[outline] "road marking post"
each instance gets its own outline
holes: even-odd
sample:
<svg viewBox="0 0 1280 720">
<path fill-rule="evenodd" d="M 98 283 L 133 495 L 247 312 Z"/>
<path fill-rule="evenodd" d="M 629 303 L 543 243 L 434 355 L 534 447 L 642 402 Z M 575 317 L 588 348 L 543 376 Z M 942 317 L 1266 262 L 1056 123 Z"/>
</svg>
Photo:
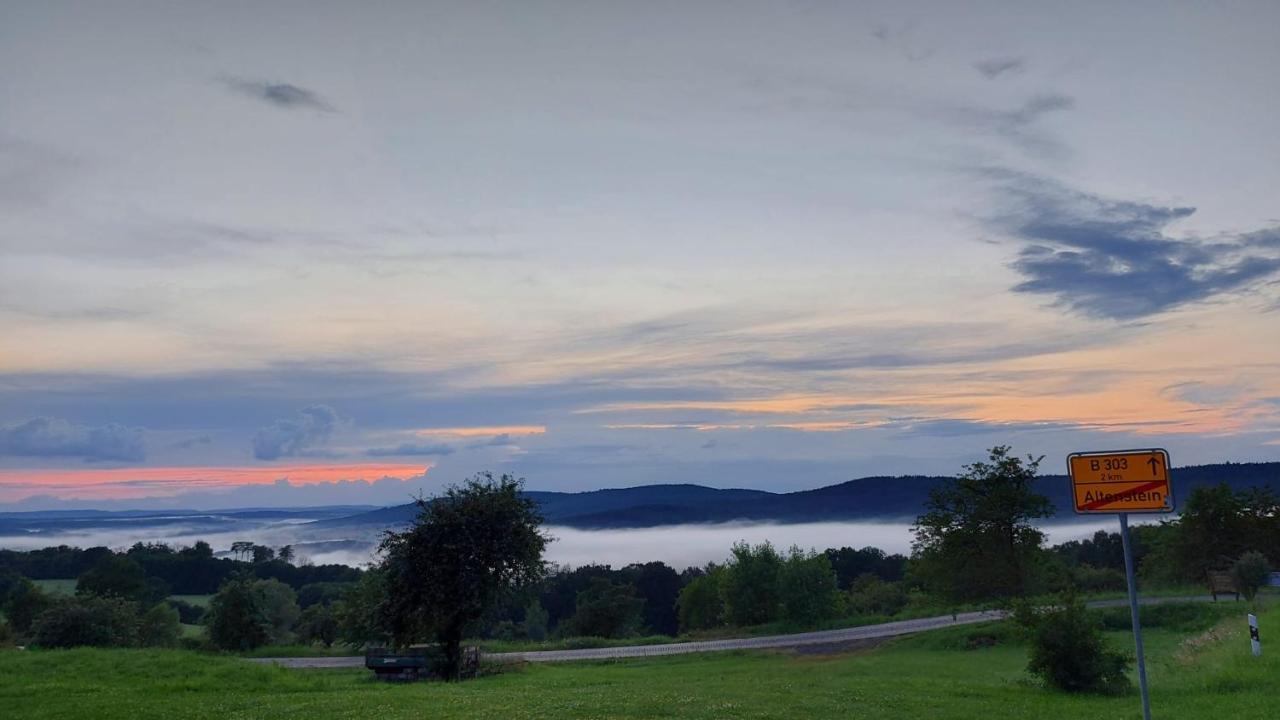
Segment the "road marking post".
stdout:
<svg viewBox="0 0 1280 720">
<path fill-rule="evenodd" d="M 1142 449 L 1117 451 L 1072 453 L 1067 460 L 1075 513 L 1080 514 L 1118 514 L 1119 518 L 1143 714 L 1144 720 L 1151 720 L 1150 704 L 1138 603 L 1136 578 L 1128 520 L 1129 513 L 1168 513 L 1174 510 L 1173 490 L 1169 475 L 1169 459 L 1167 451 L 1160 449 Z"/>
<path fill-rule="evenodd" d="M 1256 615 L 1252 614 L 1248 614 L 1248 621 L 1251 644 L 1252 654 L 1256 657 L 1261 655 L 1261 647 L 1258 624 Z"/>
</svg>

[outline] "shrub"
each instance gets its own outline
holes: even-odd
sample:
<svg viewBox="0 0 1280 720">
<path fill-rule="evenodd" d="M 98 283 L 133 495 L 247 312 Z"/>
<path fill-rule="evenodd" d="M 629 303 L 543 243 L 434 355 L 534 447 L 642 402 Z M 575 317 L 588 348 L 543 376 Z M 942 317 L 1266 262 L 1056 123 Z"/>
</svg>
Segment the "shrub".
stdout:
<svg viewBox="0 0 1280 720">
<path fill-rule="evenodd" d="M 331 646 L 337 638 L 338 628 L 337 619 L 331 604 L 315 604 L 303 610 L 298 627 L 298 635 L 300 640 L 306 643 L 321 643 L 327 648 Z"/>
<path fill-rule="evenodd" d="M 850 589 L 848 600 L 850 610 L 857 614 L 864 615 L 868 614 L 890 616 L 898 613 L 908 604 L 908 596 L 900 582 L 885 582 L 872 573 L 864 573 L 855 580 Z"/>
<path fill-rule="evenodd" d="M 1182 603 L 1170 602 L 1144 606 L 1141 610 L 1141 623 L 1143 628 L 1161 628 L 1184 633 L 1193 633 L 1206 630 L 1214 625 L 1220 617 L 1212 605 L 1201 603 Z M 1090 611 L 1105 630 L 1131 631 L 1132 627 L 1130 611 L 1128 607 L 1117 607 Z"/>
<path fill-rule="evenodd" d="M 1259 589 L 1267 584 L 1272 570 L 1266 556 L 1260 552 L 1250 551 L 1241 555 L 1239 559 L 1233 564 L 1232 573 L 1239 591 L 1247 600 L 1253 600 Z"/>
<path fill-rule="evenodd" d="M 1088 565 L 1081 565 L 1071 569 L 1071 580 L 1075 588 L 1083 592 L 1116 591 L 1125 590 L 1127 586 L 1126 576 L 1123 571 L 1113 568 L 1099 568 Z"/>
<path fill-rule="evenodd" d="M 32 644 L 44 648 L 67 648 L 81 646 L 116 647 L 136 646 L 138 639 L 139 621 L 136 603 L 116 598 L 86 596 L 61 599 L 56 601 L 37 617 L 31 628 Z"/>
<path fill-rule="evenodd" d="M 138 644 L 145 647 L 173 647 L 177 646 L 182 633 L 179 611 L 167 604 L 161 603 L 153 606 L 141 615 L 139 621 Z"/>
<path fill-rule="evenodd" d="M 16 636 L 13 630 L 6 620 L 0 619 L 0 649 L 12 647 L 15 643 Z"/>
<path fill-rule="evenodd" d="M 1038 610 L 1021 603 L 1014 616 L 1026 630 L 1030 644 L 1029 671 L 1043 679 L 1049 686 L 1068 692 L 1093 692 L 1116 693 L 1129 688 L 1129 682 L 1125 672 L 1129 662 L 1128 655 L 1109 646 L 1105 641 L 1098 623 L 1076 596 L 1068 596 L 1059 607 Z"/>
</svg>

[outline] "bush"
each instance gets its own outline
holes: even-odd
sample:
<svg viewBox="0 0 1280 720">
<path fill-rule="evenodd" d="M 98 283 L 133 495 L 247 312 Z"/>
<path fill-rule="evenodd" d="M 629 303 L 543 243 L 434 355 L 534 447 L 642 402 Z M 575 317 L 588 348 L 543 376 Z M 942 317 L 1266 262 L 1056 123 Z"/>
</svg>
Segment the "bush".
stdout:
<svg viewBox="0 0 1280 720">
<path fill-rule="evenodd" d="M 80 646 L 121 647 L 135 646 L 138 640 L 139 622 L 136 603 L 116 598 L 85 596 L 57 600 L 37 617 L 31 628 L 32 644 L 44 648 L 67 648 Z"/>
<path fill-rule="evenodd" d="M 900 612 L 908 603 L 908 596 L 901 582 L 885 582 L 872 573 L 864 573 L 855 580 L 850 589 L 848 597 L 849 609 L 856 614 L 892 616 Z"/>
<path fill-rule="evenodd" d="M 1130 661 L 1128 655 L 1109 646 L 1102 635 L 1100 625 L 1078 598 L 1069 595 L 1059 607 L 1037 610 L 1024 603 L 1017 608 L 1015 618 L 1026 630 L 1030 644 L 1029 671 L 1043 679 L 1049 686 L 1068 692 L 1089 692 L 1118 693 L 1130 687 L 1125 671 Z"/>
<path fill-rule="evenodd" d="M 1205 630 L 1213 626 L 1220 617 L 1214 606 L 1203 603 L 1175 603 L 1171 602 L 1142 606 L 1140 616 L 1142 628 L 1161 628 L 1184 633 L 1193 633 Z M 1128 607 L 1117 607 L 1090 611 L 1105 630 L 1130 631 L 1132 627 L 1130 611 Z"/>
<path fill-rule="evenodd" d="M 1248 600 L 1253 600 L 1259 589 L 1268 583 L 1271 570 L 1269 562 L 1266 556 L 1260 552 L 1250 551 L 1241 555 L 1239 559 L 1233 564 L 1232 573 L 1240 593 Z"/>
<path fill-rule="evenodd" d="M 167 604 L 161 603 L 153 606 L 142 615 L 139 621 L 138 644 L 145 647 L 173 647 L 177 646 L 182 633 L 179 612 Z"/>
<path fill-rule="evenodd" d="M 298 629 L 299 640 L 311 644 L 318 642 L 323 644 L 326 648 L 331 647 L 337 638 L 338 630 L 337 619 L 331 604 L 314 604 L 302 611 Z"/>
<path fill-rule="evenodd" d="M 15 644 L 16 636 L 13 630 L 6 620 L 0 619 L 0 649 L 12 647 Z"/>
<path fill-rule="evenodd" d="M 1080 565 L 1071 569 L 1071 581 L 1076 589 L 1083 592 L 1121 591 L 1127 588 L 1126 576 L 1122 570 L 1111 568 L 1099 568 L 1088 565 Z"/>
</svg>

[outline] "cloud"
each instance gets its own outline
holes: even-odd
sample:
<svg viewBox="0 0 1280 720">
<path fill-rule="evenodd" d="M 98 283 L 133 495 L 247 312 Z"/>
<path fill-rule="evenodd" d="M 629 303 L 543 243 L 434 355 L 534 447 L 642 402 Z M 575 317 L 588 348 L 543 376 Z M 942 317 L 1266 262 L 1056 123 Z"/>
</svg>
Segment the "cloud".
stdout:
<svg viewBox="0 0 1280 720">
<path fill-rule="evenodd" d="M 310 109 L 325 113 L 336 112 L 336 108 L 312 90 L 288 83 L 274 83 L 233 78 L 229 78 L 222 81 L 232 90 L 284 109 Z"/>
<path fill-rule="evenodd" d="M 1225 240 L 1174 239 L 1165 234 L 1168 226 L 1195 213 L 1194 208 L 1114 200 L 1072 189 L 1049 180 L 1005 172 L 994 173 L 1003 179 L 1012 206 L 993 222 L 1000 229 L 1026 243 L 1010 266 L 1027 279 L 1012 288 L 1017 292 L 1054 296 L 1055 304 L 1086 316 L 1119 320 L 1138 319 L 1245 287 L 1280 271 L 1280 236 L 1275 229 L 1252 232 Z"/>
<path fill-rule="evenodd" d="M 513 446 L 517 444 L 510 433 L 502 433 L 486 440 L 471 444 L 467 446 L 470 449 L 475 449 L 487 447 L 502 447 Z"/>
<path fill-rule="evenodd" d="M 274 460 L 282 457 L 295 456 L 310 448 L 327 443 L 340 422 L 340 418 L 334 409 L 326 405 L 315 405 L 302 409 L 295 418 L 282 418 L 258 430 L 252 441 L 254 456 L 259 459 Z"/>
<path fill-rule="evenodd" d="M 172 447 L 182 449 L 189 449 L 198 445 L 208 445 L 212 443 L 212 437 L 209 435 L 202 435 L 200 436 L 192 437 L 173 444 Z"/>
<path fill-rule="evenodd" d="M 141 430 L 114 423 L 96 426 L 74 424 L 62 419 L 47 417 L 39 417 L 14 425 L 0 426 L 0 456 L 53 457 L 78 457 L 88 462 L 105 461 L 139 462 L 145 459 L 145 450 Z"/>
<path fill-rule="evenodd" d="M 951 111 L 954 121 L 964 127 L 977 132 L 994 135 L 1014 143 L 1039 156 L 1064 154 L 1064 148 L 1058 140 L 1037 126 L 1039 121 L 1048 115 L 1074 109 L 1075 99 L 1068 95 L 1057 93 L 1046 93 L 1030 97 L 1017 107 L 1002 110 L 978 106 L 962 106 Z"/>
<path fill-rule="evenodd" d="M 394 447 L 373 448 L 366 450 L 365 455 L 371 457 L 402 456 L 447 455 L 454 452 L 454 448 L 445 444 L 403 443 Z"/>
<path fill-rule="evenodd" d="M 1006 73 L 1020 73 L 1025 70 L 1026 64 L 1025 59 L 1018 57 L 1003 57 L 1001 58 L 991 58 L 976 62 L 973 66 L 978 72 L 988 79 L 994 79 Z"/>
</svg>

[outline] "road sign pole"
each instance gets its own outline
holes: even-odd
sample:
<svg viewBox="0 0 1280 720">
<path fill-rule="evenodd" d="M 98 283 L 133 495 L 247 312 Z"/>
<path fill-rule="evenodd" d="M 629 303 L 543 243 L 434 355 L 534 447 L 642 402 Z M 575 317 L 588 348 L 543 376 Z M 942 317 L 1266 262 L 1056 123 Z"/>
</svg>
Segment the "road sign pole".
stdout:
<svg viewBox="0 0 1280 720">
<path fill-rule="evenodd" d="M 1119 516 L 1126 574 L 1128 586 L 1128 594 L 1136 652 L 1138 673 L 1144 720 L 1151 720 L 1150 706 L 1146 673 L 1142 635 L 1140 623 L 1136 581 L 1132 548 L 1128 523 L 1127 513 L 1120 513 Z"/>
</svg>

